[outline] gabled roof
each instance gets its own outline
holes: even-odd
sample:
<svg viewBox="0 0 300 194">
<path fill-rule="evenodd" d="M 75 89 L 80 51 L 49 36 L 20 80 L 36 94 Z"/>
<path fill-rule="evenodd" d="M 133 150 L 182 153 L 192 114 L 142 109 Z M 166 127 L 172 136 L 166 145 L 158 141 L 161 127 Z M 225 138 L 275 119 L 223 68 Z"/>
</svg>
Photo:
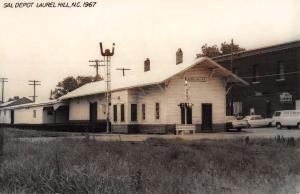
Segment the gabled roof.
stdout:
<svg viewBox="0 0 300 194">
<path fill-rule="evenodd" d="M 0 104 L 0 108 L 5 107 L 18 105 L 22 104 L 31 103 L 33 102 L 29 99 L 25 97 L 23 97 L 21 98 L 16 100 L 10 101 Z"/>
<path fill-rule="evenodd" d="M 230 71 L 218 64 L 212 60 L 206 57 L 202 57 L 200 58 L 194 59 L 188 62 L 180 63 L 182 64 L 175 65 L 167 69 L 162 65 L 160 69 L 157 69 L 146 72 L 142 75 L 136 76 L 121 77 L 112 79 L 111 86 L 111 91 L 121 90 L 150 85 L 160 84 L 166 81 L 172 77 L 181 73 L 197 65 L 202 65 L 209 68 L 217 70 L 215 72 L 228 79 L 228 81 L 233 82 L 241 83 L 247 85 L 248 83 L 234 74 Z M 85 96 L 98 94 L 106 92 L 106 82 L 102 80 L 102 81 L 93 82 L 86 84 L 79 88 L 73 91 L 68 93 L 59 99 L 67 99 Z"/>
<path fill-rule="evenodd" d="M 16 105 L 14 106 L 4 107 L 0 107 L 0 109 L 14 109 L 25 108 L 29 107 L 44 106 L 51 106 L 55 105 L 59 106 L 64 104 L 59 100 L 49 100 L 47 101 L 42 101 L 29 103 Z"/>
</svg>

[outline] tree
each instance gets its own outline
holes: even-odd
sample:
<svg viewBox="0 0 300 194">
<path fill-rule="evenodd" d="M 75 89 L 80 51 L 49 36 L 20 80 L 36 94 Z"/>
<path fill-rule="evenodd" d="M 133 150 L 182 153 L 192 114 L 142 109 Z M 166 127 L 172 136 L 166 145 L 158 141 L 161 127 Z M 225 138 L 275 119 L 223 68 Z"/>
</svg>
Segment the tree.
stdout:
<svg viewBox="0 0 300 194">
<path fill-rule="evenodd" d="M 90 76 L 77 76 L 77 78 L 72 77 L 74 76 L 70 76 L 65 78 L 60 82 L 58 83 L 56 87 L 52 93 L 52 97 L 54 98 L 58 98 L 82 86 L 87 83 L 93 82 L 94 81 L 94 77 Z"/>
<path fill-rule="evenodd" d="M 12 101 L 20 99 L 19 98 L 19 96 L 15 96 L 13 97 L 8 99 L 8 102 Z"/>
<path fill-rule="evenodd" d="M 97 81 L 98 78 L 95 78 L 91 76 L 79 76 L 76 78 L 78 85 L 78 87 L 80 87 L 86 84 L 87 83 L 94 82 L 92 81 Z"/>
<path fill-rule="evenodd" d="M 215 57 L 220 55 L 220 52 L 217 46 L 218 45 L 209 46 L 206 44 L 205 44 L 201 47 L 202 51 L 202 54 L 200 54 L 200 57 L 206 56 L 207 57 Z"/>
<path fill-rule="evenodd" d="M 217 45 L 209 46 L 206 44 L 205 43 L 202 47 L 201 46 L 202 52 L 201 54 L 196 54 L 196 56 L 197 58 L 202 57 L 216 57 L 220 55 L 231 54 L 231 52 L 235 53 L 238 52 L 247 50 L 245 48 L 241 48 L 238 44 L 229 44 L 225 42 L 224 41 L 221 45 L 220 51 Z"/>
<path fill-rule="evenodd" d="M 220 55 L 220 52 L 217 46 L 218 45 L 209 46 L 206 44 L 205 44 L 201 47 L 202 51 L 202 54 L 197 54 L 197 56 L 196 54 L 197 58 L 202 57 L 215 57 Z"/>
<path fill-rule="evenodd" d="M 231 44 L 231 43 L 229 44 L 225 42 L 221 44 L 221 48 L 220 49 L 222 53 L 222 55 L 229 54 L 231 54 L 232 51 L 234 53 L 247 50 L 245 48 L 241 48 L 238 44 Z"/>
</svg>

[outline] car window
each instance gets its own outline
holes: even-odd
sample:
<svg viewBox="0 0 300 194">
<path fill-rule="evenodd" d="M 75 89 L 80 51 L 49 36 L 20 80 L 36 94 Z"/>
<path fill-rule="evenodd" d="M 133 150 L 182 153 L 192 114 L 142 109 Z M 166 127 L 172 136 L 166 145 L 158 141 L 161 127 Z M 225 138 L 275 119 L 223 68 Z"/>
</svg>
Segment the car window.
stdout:
<svg viewBox="0 0 300 194">
<path fill-rule="evenodd" d="M 281 112 L 276 112 L 275 111 L 274 116 L 280 116 L 281 114 Z"/>
</svg>

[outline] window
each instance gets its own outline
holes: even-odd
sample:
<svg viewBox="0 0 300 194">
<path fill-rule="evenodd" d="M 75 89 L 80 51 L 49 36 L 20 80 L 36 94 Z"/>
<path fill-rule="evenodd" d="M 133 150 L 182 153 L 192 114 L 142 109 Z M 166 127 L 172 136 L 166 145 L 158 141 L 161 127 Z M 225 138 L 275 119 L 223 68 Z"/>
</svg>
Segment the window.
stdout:
<svg viewBox="0 0 300 194">
<path fill-rule="evenodd" d="M 124 122 L 125 121 L 125 117 L 124 112 L 125 114 L 125 109 L 124 104 L 121 104 L 121 122 Z"/>
<path fill-rule="evenodd" d="M 159 103 L 156 103 L 155 106 L 155 117 L 158 121 L 160 118 L 160 108 Z"/>
<path fill-rule="evenodd" d="M 137 104 L 131 104 L 131 121 L 137 121 Z"/>
<path fill-rule="evenodd" d="M 233 102 L 233 114 L 236 115 L 241 115 L 242 113 L 242 102 Z"/>
<path fill-rule="evenodd" d="M 280 81 L 281 80 L 285 80 L 284 69 L 284 63 L 283 62 L 279 62 L 277 65 L 277 80 Z"/>
<path fill-rule="evenodd" d="M 234 67 L 232 71 L 234 74 L 238 75 L 238 68 L 236 67 Z"/>
<path fill-rule="evenodd" d="M 117 105 L 113 105 L 113 118 L 114 122 L 117 122 Z"/>
<path fill-rule="evenodd" d="M 281 112 L 276 112 L 275 111 L 274 116 L 280 116 L 281 114 Z"/>
<path fill-rule="evenodd" d="M 250 115 L 254 115 L 255 113 L 255 109 L 254 108 L 250 108 Z"/>
<path fill-rule="evenodd" d="M 146 118 L 146 114 L 145 116 L 146 112 L 146 108 L 145 104 L 142 104 L 142 120 L 145 120 Z"/>
<path fill-rule="evenodd" d="M 259 82 L 259 78 L 258 75 L 259 77 L 258 66 L 257 64 L 255 65 L 253 65 L 252 70 L 252 82 L 254 83 L 258 83 Z"/>
<path fill-rule="evenodd" d="M 33 118 L 36 118 L 36 110 L 33 110 Z"/>
</svg>

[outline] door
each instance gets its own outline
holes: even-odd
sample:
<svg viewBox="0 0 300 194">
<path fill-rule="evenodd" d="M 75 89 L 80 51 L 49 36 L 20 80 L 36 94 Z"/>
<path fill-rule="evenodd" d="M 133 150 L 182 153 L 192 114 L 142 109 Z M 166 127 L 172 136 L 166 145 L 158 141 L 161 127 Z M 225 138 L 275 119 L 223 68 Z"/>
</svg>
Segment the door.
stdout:
<svg viewBox="0 0 300 194">
<path fill-rule="evenodd" d="M 137 120 L 137 104 L 131 104 L 131 120 L 132 122 L 136 122 Z"/>
<path fill-rule="evenodd" d="M 181 124 L 192 124 L 192 107 L 186 107 L 184 103 L 182 103 L 178 106 L 180 106 L 181 116 Z M 185 107 L 186 109 L 186 113 L 187 117 L 186 122 L 188 123 L 185 123 Z"/>
<path fill-rule="evenodd" d="M 205 130 L 211 130 L 212 128 L 212 104 L 208 103 L 204 103 L 206 104 L 202 104 L 202 129 Z"/>
<path fill-rule="evenodd" d="M 11 115 L 10 113 L 11 119 L 11 124 L 14 124 L 14 110 L 11 110 Z"/>
<path fill-rule="evenodd" d="M 97 102 L 93 102 L 95 103 L 90 103 L 90 122 L 92 123 L 97 122 Z"/>
</svg>

